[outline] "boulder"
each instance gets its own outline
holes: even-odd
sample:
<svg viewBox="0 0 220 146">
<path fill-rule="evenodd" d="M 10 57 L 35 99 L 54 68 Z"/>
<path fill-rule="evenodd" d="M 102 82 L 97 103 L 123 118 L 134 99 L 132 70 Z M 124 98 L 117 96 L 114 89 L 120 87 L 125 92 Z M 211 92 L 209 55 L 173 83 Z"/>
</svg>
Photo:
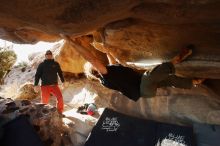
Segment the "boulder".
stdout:
<svg viewBox="0 0 220 146">
<path fill-rule="evenodd" d="M 73 145 L 74 141 L 74 140 L 71 135 L 73 135 L 74 131 L 74 123 L 75 122 L 71 121 L 64 122 L 61 115 L 57 112 L 57 109 L 49 105 L 34 103 L 28 100 L 19 100 L 13 101 L 12 99 L 6 98 L 8 99 L 1 98 L 0 101 L 0 115 L 5 118 L 11 120 L 19 116 L 20 115 L 25 115 L 29 118 L 31 123 L 39 135 L 41 139 L 44 143 L 45 145 L 58 146 L 62 145 L 69 146 Z"/>
</svg>

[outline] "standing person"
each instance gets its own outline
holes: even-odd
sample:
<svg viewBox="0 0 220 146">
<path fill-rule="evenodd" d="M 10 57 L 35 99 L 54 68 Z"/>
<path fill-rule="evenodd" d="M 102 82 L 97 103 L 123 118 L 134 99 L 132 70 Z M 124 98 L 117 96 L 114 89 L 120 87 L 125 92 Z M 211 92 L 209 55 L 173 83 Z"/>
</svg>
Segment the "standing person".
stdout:
<svg viewBox="0 0 220 146">
<path fill-rule="evenodd" d="M 57 97 L 57 108 L 59 113 L 62 113 L 64 105 L 63 104 L 63 97 L 61 92 L 58 86 L 58 74 L 62 84 L 64 83 L 64 79 L 62 71 L 58 62 L 57 62 L 53 59 L 53 55 L 51 51 L 49 50 L 47 50 L 45 54 L 45 58 L 46 58 L 38 67 L 35 75 L 35 79 L 34 88 L 35 92 L 39 92 L 40 88 L 41 90 L 41 102 L 47 104 L 48 104 L 50 96 L 50 94 L 52 94 Z M 38 85 L 40 78 L 41 80 L 41 87 L 39 86 Z"/>
</svg>

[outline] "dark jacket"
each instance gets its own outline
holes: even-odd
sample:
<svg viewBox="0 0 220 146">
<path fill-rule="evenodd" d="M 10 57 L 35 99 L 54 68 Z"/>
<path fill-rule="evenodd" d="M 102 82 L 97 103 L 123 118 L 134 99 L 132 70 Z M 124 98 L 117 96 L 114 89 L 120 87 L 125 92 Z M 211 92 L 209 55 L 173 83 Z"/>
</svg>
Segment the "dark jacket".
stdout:
<svg viewBox="0 0 220 146">
<path fill-rule="evenodd" d="M 101 79 L 101 83 L 105 86 L 112 89 L 120 91 L 123 94 L 129 98 L 135 101 L 136 101 L 139 99 L 140 95 L 140 85 L 142 74 L 137 72 L 130 68 L 119 65 L 111 65 L 106 67 L 108 73 L 101 76 L 103 77 L 99 78 Z"/>
<path fill-rule="evenodd" d="M 64 82 L 64 78 L 62 72 L 62 71 L 58 62 L 57 62 L 52 59 L 47 59 L 39 65 L 36 72 L 35 77 L 35 82 L 34 84 L 35 86 L 38 85 L 39 81 L 40 78 L 42 80 L 41 85 L 54 85 L 58 84 L 58 78 L 57 73 L 59 76 L 61 81 Z"/>
</svg>

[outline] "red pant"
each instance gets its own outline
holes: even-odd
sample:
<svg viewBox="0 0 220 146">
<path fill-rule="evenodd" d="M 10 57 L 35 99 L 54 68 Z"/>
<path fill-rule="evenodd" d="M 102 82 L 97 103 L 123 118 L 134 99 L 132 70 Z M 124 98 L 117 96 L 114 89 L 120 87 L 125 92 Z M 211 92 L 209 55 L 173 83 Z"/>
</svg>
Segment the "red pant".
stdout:
<svg viewBox="0 0 220 146">
<path fill-rule="evenodd" d="M 64 112 L 63 111 L 63 106 L 64 108 L 63 101 L 63 97 L 61 92 L 58 86 L 59 85 L 44 85 L 46 86 L 41 86 L 42 95 L 41 96 L 41 102 L 47 104 L 48 104 L 50 96 L 50 92 L 51 93 L 55 96 L 57 97 L 57 108 L 60 113 Z"/>
</svg>

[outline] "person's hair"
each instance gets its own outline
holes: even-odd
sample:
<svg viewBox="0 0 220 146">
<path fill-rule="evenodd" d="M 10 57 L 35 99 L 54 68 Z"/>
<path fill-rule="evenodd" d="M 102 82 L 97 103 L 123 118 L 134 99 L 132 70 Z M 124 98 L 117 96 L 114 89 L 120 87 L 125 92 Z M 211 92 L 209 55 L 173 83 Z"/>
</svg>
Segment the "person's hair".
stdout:
<svg viewBox="0 0 220 146">
<path fill-rule="evenodd" d="M 84 65 L 84 72 L 86 77 L 90 80 L 99 80 L 98 74 L 100 74 L 98 72 L 93 66 L 90 62 L 86 62 Z"/>
<path fill-rule="evenodd" d="M 46 55 L 50 54 L 51 55 L 52 55 L 52 51 L 48 50 L 47 50 L 45 54 Z"/>
</svg>

